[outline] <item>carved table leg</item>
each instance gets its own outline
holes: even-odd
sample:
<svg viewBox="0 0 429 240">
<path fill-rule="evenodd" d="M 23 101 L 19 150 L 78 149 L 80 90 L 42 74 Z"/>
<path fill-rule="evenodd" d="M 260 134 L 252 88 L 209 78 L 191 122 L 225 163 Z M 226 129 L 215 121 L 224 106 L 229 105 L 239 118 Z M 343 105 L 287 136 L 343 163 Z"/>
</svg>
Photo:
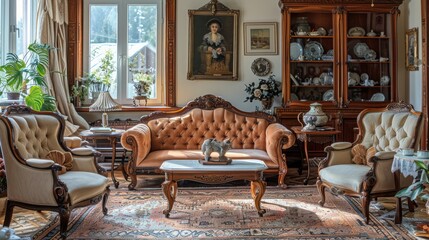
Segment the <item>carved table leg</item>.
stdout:
<svg viewBox="0 0 429 240">
<path fill-rule="evenodd" d="M 168 202 L 168 208 L 164 210 L 163 209 L 163 214 L 168 218 L 171 210 L 175 201 L 176 196 L 177 192 L 177 183 L 176 181 L 172 181 L 166 180 L 162 185 L 162 189 L 165 197 L 167 198 Z"/>
<path fill-rule="evenodd" d="M 266 211 L 265 209 L 261 209 L 261 205 L 260 203 L 263 196 L 265 192 L 266 187 L 266 183 L 264 181 L 260 180 L 256 180 L 251 182 L 251 193 L 252 197 L 254 200 L 255 206 L 258 211 L 259 216 L 262 217 L 263 215 Z"/>
<path fill-rule="evenodd" d="M 304 146 L 305 156 L 307 164 L 307 174 L 306 178 L 305 178 L 303 183 L 305 184 L 303 185 L 307 185 L 310 177 L 310 166 L 308 150 L 308 142 L 306 138 L 304 141 Z"/>
<path fill-rule="evenodd" d="M 111 139 L 112 149 L 112 154 L 111 171 L 111 177 L 114 184 L 115 188 L 118 188 L 119 184 L 119 183 L 116 179 L 114 173 L 115 167 L 116 151 L 116 145 L 117 141 L 116 137 L 112 137 Z"/>
</svg>

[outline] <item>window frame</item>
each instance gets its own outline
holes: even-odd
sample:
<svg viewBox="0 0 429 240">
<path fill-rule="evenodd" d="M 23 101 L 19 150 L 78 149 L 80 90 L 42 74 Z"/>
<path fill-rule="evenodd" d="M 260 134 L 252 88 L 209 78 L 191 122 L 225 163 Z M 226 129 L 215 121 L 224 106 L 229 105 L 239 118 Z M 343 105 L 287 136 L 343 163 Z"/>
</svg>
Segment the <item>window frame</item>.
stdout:
<svg viewBox="0 0 429 240">
<path fill-rule="evenodd" d="M 85 73 L 89 72 L 89 64 L 90 60 L 89 45 L 90 45 L 89 38 L 90 34 L 89 19 L 89 10 L 91 5 L 115 5 L 118 9 L 117 55 L 117 66 L 116 64 L 117 72 L 117 101 L 122 104 L 132 105 L 134 99 L 130 98 L 127 98 L 127 87 L 128 83 L 127 78 L 128 73 L 127 69 L 128 63 L 128 40 L 126 36 L 128 36 L 128 27 L 119 27 L 124 24 L 127 26 L 128 22 L 128 7 L 132 5 L 156 4 L 158 8 L 158 15 L 157 22 L 158 26 L 157 31 L 157 43 L 156 80 L 156 99 L 148 99 L 148 105 L 163 105 L 166 103 L 165 98 L 165 75 L 164 64 L 165 60 L 164 45 L 164 32 L 165 28 L 164 17 L 165 13 L 164 0 L 84 0 L 83 7 L 83 55 L 82 53 L 83 72 Z"/>
</svg>

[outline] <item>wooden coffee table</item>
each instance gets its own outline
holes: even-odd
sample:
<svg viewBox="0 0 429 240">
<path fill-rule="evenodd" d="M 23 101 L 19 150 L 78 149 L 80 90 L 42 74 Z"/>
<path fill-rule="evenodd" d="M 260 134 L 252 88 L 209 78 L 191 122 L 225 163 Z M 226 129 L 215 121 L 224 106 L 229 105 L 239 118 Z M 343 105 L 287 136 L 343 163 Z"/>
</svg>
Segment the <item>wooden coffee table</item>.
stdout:
<svg viewBox="0 0 429 240">
<path fill-rule="evenodd" d="M 168 201 L 168 208 L 162 211 L 164 215 L 168 218 L 176 198 L 177 190 L 177 181 L 182 180 L 189 180 L 209 184 L 220 184 L 238 180 L 247 180 L 251 181 L 251 195 L 254 201 L 258 214 L 262 217 L 266 210 L 262 209 L 260 203 L 266 188 L 266 183 L 263 179 L 263 171 L 268 168 L 263 161 L 251 159 L 247 160 L 233 160 L 230 165 L 203 165 L 198 162 L 198 160 L 171 160 L 165 161 L 159 168 L 165 172 L 165 180 L 162 186 L 163 192 Z"/>
</svg>

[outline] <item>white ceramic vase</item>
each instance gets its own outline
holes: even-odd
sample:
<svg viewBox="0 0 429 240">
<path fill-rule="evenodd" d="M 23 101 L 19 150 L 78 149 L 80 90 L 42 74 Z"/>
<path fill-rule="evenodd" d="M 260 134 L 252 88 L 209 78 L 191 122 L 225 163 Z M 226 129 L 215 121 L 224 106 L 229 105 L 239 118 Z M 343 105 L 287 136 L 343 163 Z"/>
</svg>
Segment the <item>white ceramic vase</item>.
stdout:
<svg viewBox="0 0 429 240">
<path fill-rule="evenodd" d="M 322 104 L 316 102 L 311 104 L 310 105 L 310 112 L 309 110 L 306 114 L 305 112 L 303 119 L 305 124 L 312 123 L 317 127 L 325 126 L 329 119 L 327 115 L 323 112 L 322 108 Z M 316 119 L 315 122 L 314 121 L 314 119 Z"/>
</svg>

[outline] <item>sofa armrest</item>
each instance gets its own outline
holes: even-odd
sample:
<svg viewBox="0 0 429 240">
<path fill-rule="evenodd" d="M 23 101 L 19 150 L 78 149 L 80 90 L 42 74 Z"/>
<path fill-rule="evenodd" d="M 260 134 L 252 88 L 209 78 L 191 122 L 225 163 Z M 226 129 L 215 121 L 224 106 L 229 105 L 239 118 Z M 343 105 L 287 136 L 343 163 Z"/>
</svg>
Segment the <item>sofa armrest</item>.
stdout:
<svg viewBox="0 0 429 240">
<path fill-rule="evenodd" d="M 266 130 L 266 148 L 268 156 L 274 161 L 278 164 L 283 161 L 282 153 L 282 149 L 287 149 L 291 147 L 295 142 L 296 138 L 293 132 L 288 129 L 280 123 L 275 123 L 269 125 Z"/>
<path fill-rule="evenodd" d="M 124 148 L 132 151 L 134 163 L 145 158 L 151 149 L 151 135 L 150 128 L 145 124 L 139 124 L 127 130 L 122 134 L 121 139 L 121 143 Z"/>
</svg>

